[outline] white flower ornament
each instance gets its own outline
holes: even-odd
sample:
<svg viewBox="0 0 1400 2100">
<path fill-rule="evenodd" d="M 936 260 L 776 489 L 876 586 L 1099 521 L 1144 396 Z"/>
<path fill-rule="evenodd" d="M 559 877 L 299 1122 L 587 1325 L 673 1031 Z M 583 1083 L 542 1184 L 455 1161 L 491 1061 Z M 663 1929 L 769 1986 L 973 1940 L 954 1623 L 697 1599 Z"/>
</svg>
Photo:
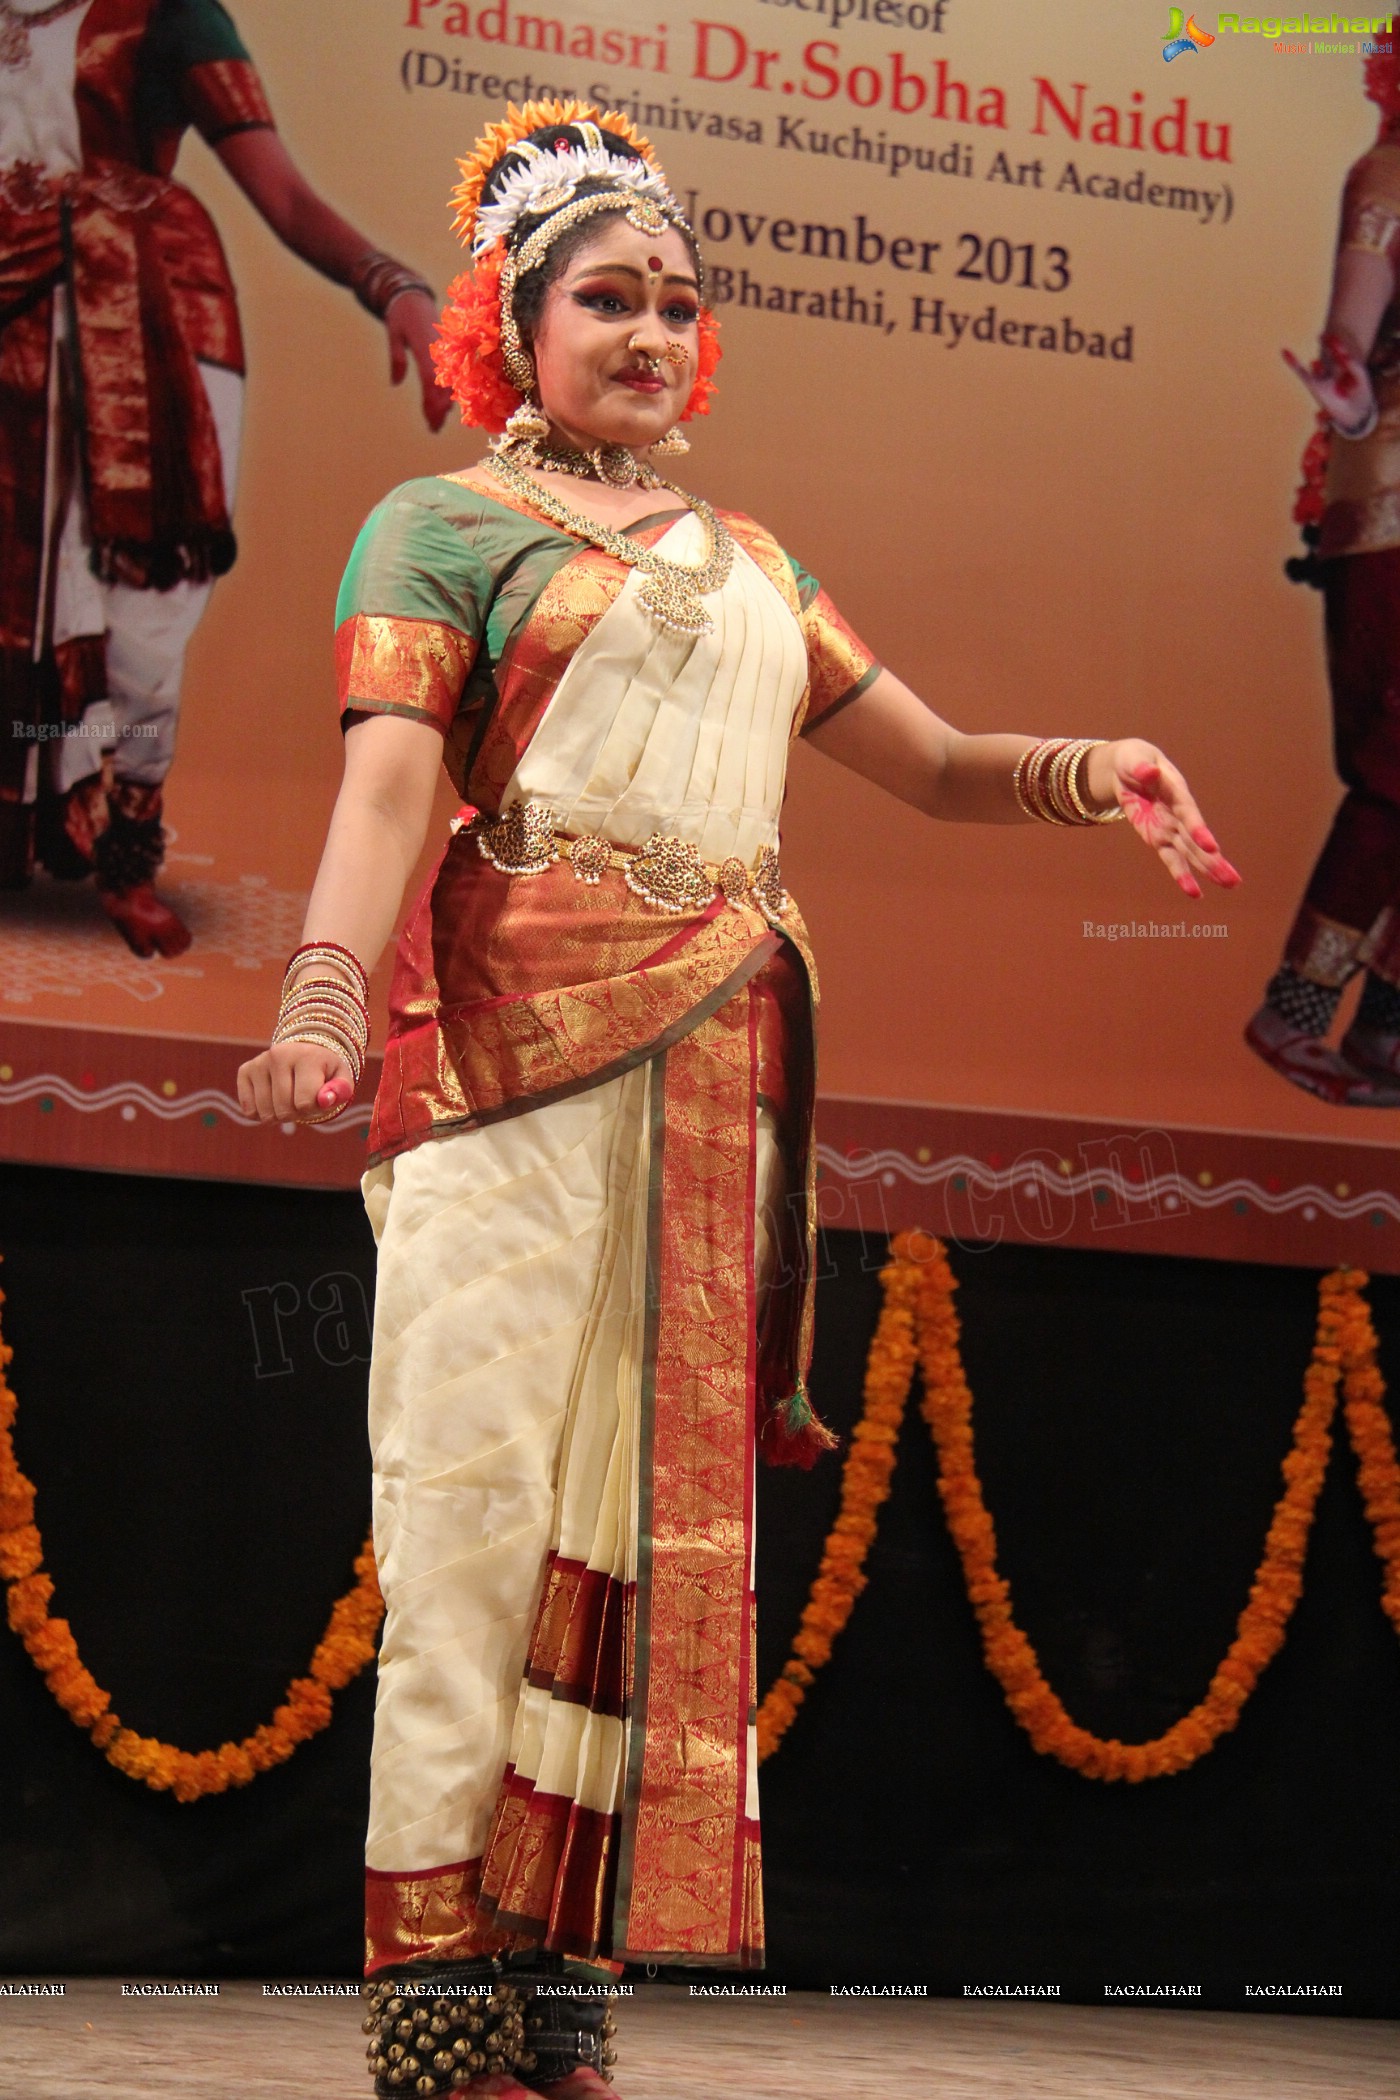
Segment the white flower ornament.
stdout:
<svg viewBox="0 0 1400 2100">
<path fill-rule="evenodd" d="M 491 203 L 479 206 L 471 247 L 472 256 L 479 257 L 498 239 L 508 242 L 520 219 L 556 210 L 571 201 L 583 180 L 601 178 L 612 187 L 649 201 L 668 215 L 680 216 L 678 203 L 661 174 L 646 162 L 613 155 L 601 144 L 546 151 L 524 140 L 511 150 L 524 157 L 524 163 L 504 176 Z"/>
</svg>

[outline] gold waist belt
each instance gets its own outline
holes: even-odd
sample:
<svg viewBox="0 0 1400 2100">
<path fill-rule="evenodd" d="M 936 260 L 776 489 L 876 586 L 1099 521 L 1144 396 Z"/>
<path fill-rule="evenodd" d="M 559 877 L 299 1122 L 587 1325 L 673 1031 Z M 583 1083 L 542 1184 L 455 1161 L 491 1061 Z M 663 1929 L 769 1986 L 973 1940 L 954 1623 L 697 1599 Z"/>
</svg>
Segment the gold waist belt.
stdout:
<svg viewBox="0 0 1400 2100">
<path fill-rule="evenodd" d="M 771 921 L 781 922 L 791 903 L 781 881 L 777 851 L 765 846 L 752 870 L 736 855 L 715 864 L 703 859 L 693 844 L 674 836 L 654 832 L 639 849 L 618 849 L 600 834 L 565 835 L 557 828 L 556 813 L 545 804 L 517 800 L 497 817 L 479 811 L 467 827 L 483 858 L 501 872 L 515 876 L 537 875 L 561 859 L 570 862 L 576 880 L 596 886 L 605 872 L 619 869 L 631 891 L 669 914 L 682 915 L 706 909 L 717 896 L 732 905 L 749 905 Z"/>
</svg>

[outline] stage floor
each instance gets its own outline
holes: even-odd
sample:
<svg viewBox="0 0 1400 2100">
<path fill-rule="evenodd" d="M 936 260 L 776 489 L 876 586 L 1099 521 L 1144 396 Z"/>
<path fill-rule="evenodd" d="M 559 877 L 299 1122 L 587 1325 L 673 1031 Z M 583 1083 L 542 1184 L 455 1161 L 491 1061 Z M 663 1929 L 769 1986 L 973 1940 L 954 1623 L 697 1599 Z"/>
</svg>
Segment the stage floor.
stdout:
<svg viewBox="0 0 1400 2100">
<path fill-rule="evenodd" d="M 1392 2100 L 1400 2084 L 1400 2023 L 1327 2018 L 947 2001 L 851 2001 L 802 1992 L 780 2000 L 695 2000 L 680 1986 L 653 1986 L 620 2007 L 620 2100 L 713 2100 L 721 2092 L 767 2100 L 1175 2100 Z M 5 2091 L 40 2100 L 263 2100 L 367 2100 L 370 2091 L 354 1999 L 268 1997 L 258 1983 L 223 1984 L 217 1998 L 127 1997 L 118 1978 L 69 1982 L 63 1999 L 0 1999 Z"/>
</svg>

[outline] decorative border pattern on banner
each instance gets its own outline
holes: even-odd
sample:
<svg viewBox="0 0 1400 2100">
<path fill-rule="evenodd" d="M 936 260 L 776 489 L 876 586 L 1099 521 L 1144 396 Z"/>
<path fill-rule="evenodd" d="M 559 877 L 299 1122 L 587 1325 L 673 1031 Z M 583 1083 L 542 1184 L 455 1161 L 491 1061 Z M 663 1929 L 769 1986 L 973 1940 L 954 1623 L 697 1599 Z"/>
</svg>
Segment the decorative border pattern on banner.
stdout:
<svg viewBox="0 0 1400 2100">
<path fill-rule="evenodd" d="M 368 1060 L 360 1099 L 331 1124 L 257 1124 L 242 1116 L 234 1090 L 235 1070 L 259 1045 L 32 1023 L 8 1018 L 0 1031 L 0 1154 L 15 1162 L 328 1188 L 355 1188 L 361 1173 L 379 1059 Z"/>
<path fill-rule="evenodd" d="M 1324 1214 L 1338 1221 L 1382 1223 L 1378 1210 L 1391 1222 L 1400 1222 L 1400 1197 L 1387 1188 L 1356 1194 L 1328 1191 L 1311 1182 L 1284 1191 L 1239 1175 L 1220 1186 L 1207 1170 L 1192 1181 L 1175 1170 L 1130 1178 L 1115 1165 L 1075 1172 L 1068 1160 L 1060 1160 L 1058 1174 L 1052 1174 L 1039 1156 L 999 1169 L 967 1153 L 919 1163 L 900 1152 L 888 1150 L 849 1157 L 819 1144 L 817 1150 L 822 1169 L 842 1180 L 862 1183 L 874 1172 L 885 1187 L 895 1188 L 902 1177 L 920 1187 L 964 1193 L 970 1179 L 991 1196 L 1046 1196 L 1051 1203 L 1064 1199 L 1114 1204 L 1116 1212 L 1137 1204 L 1147 1219 L 1176 1211 L 1181 1204 L 1210 1212 L 1228 1204 L 1241 1215 L 1241 1206 L 1254 1205 L 1278 1218 L 1298 1211 L 1307 1223 Z M 1031 1229 L 1027 1238 L 1041 1237 Z"/>
<path fill-rule="evenodd" d="M 116 1107 L 125 1121 L 134 1121 L 143 1110 L 169 1122 L 199 1113 L 206 1127 L 211 1127 L 219 1113 L 241 1124 L 245 1119 L 234 1096 L 211 1088 L 181 1096 L 175 1081 L 163 1081 L 161 1097 L 141 1082 L 119 1082 L 96 1091 L 83 1092 L 59 1074 L 42 1073 L 25 1080 L 0 1081 L 0 1111 L 36 1100 L 42 1112 L 52 1113 L 56 1098 L 79 1113 L 94 1113 Z M 368 1128 L 370 1107 L 362 1103 L 345 1111 L 341 1131 L 351 1127 Z M 330 1134 L 328 1124 L 308 1125 L 318 1135 Z M 284 1134 L 290 1134 L 290 1126 L 282 1125 Z"/>
<path fill-rule="evenodd" d="M 1165 1126 L 825 1097 L 819 1109 L 819 1197 L 823 1225 L 882 1235 L 921 1227 L 965 1247 L 999 1243 L 1050 1244 L 1325 1267 L 1353 1261 L 1380 1273 L 1400 1273 L 1400 1152 L 1386 1144 Z"/>
<path fill-rule="evenodd" d="M 819 1102 L 818 1197 L 822 1225 L 880 1235 L 921 1227 L 967 1249 L 998 1243 L 1045 1244 L 1326 1267 L 1353 1262 L 1379 1273 L 1400 1273 L 1400 1148 L 1372 1141 L 1290 1137 L 828 1096 Z M 236 1065 L 256 1046 L 11 1021 L 0 1032 L 0 1154 L 19 1162 L 329 1188 L 358 1186 L 379 1062 L 371 1058 L 358 1101 L 335 1123 L 311 1126 L 250 1124 L 240 1113 L 232 1087 Z"/>
</svg>

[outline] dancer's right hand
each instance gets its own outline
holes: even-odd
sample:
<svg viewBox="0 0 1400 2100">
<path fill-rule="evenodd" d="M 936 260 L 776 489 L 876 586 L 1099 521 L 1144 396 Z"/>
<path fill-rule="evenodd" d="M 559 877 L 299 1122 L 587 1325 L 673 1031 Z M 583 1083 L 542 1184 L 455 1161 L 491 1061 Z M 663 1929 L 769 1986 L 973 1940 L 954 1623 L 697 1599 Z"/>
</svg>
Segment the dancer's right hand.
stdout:
<svg viewBox="0 0 1400 2100">
<path fill-rule="evenodd" d="M 1321 337 L 1320 354 L 1311 366 L 1306 366 L 1287 348 L 1282 355 L 1340 434 L 1361 433 L 1373 422 L 1376 404 L 1370 374 L 1364 361 L 1337 335 L 1329 332 Z"/>
<path fill-rule="evenodd" d="M 276 1045 L 242 1064 L 237 1075 L 238 1102 L 245 1115 L 264 1121 L 322 1121 L 344 1108 L 354 1095 L 354 1081 L 345 1058 L 321 1045 L 291 1040 Z"/>
</svg>

